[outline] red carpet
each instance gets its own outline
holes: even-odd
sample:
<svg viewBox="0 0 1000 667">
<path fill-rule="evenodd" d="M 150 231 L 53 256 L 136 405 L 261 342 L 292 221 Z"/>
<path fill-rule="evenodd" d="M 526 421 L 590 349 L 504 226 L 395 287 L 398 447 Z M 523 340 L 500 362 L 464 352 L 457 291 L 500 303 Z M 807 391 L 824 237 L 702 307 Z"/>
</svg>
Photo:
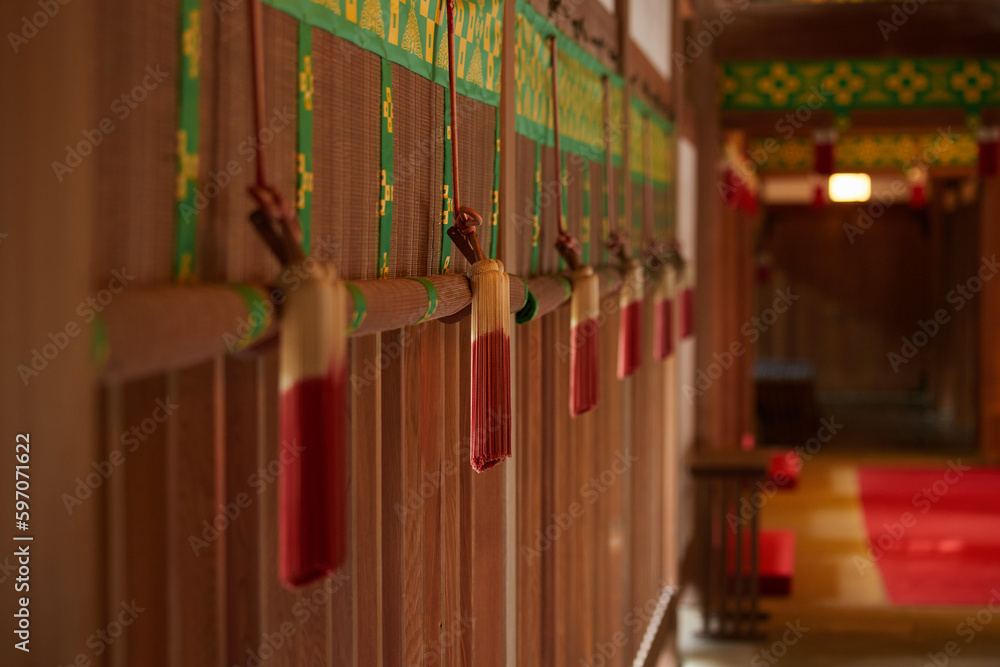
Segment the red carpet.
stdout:
<svg viewBox="0 0 1000 667">
<path fill-rule="evenodd" d="M 991 599 L 993 589 L 1000 589 L 1000 469 L 964 469 L 957 461 L 952 467 L 936 469 L 859 468 L 861 496 L 871 548 L 869 555 L 880 569 L 890 602 L 902 605 L 983 605 Z M 872 561 L 862 562 L 858 558 L 859 569 L 868 572 Z"/>
</svg>

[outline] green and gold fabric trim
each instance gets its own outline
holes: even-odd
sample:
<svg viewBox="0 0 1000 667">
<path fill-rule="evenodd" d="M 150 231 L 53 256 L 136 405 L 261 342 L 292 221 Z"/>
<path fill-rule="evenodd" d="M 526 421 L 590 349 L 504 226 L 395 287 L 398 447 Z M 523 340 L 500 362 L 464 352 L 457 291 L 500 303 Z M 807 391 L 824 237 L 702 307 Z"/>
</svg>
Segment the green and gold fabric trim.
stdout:
<svg viewBox="0 0 1000 667">
<path fill-rule="evenodd" d="M 591 221 L 591 202 L 590 161 L 585 159 L 582 168 L 583 194 L 581 221 L 581 257 L 584 264 L 590 264 Z"/>
<path fill-rule="evenodd" d="M 180 69 L 178 94 L 179 122 L 176 139 L 177 163 L 175 192 L 176 206 L 175 217 L 176 227 L 175 254 L 172 271 L 175 280 L 180 283 L 188 283 L 194 281 L 194 265 L 197 237 L 197 183 L 199 171 L 199 117 L 201 38 L 201 4 L 199 0 L 181 0 L 180 39 Z"/>
<path fill-rule="evenodd" d="M 838 171 L 863 171 L 877 169 L 904 169 L 918 161 L 928 166 L 975 167 L 978 160 L 978 146 L 976 134 L 968 133 L 943 133 L 839 135 L 834 151 L 835 167 Z M 814 158 L 813 140 L 809 137 L 793 137 L 783 141 L 772 138 L 752 138 L 747 141 L 745 154 L 758 173 L 804 173 L 812 171 Z"/>
<path fill-rule="evenodd" d="M 452 180 L 452 151 L 451 128 L 451 105 L 449 92 L 446 87 L 444 98 L 443 182 L 442 191 L 440 274 L 448 273 L 450 266 L 452 244 L 447 232 L 452 223 L 453 215 Z"/>
<path fill-rule="evenodd" d="M 603 77 L 608 76 L 612 84 L 612 118 L 621 118 L 621 95 L 623 79 L 607 68 L 568 37 L 559 31 L 525 0 L 517 0 L 516 63 L 516 132 L 547 146 L 554 146 L 551 100 L 551 60 L 547 40 L 551 35 L 556 35 L 559 63 L 557 84 L 559 88 L 561 148 L 591 160 L 602 159 L 604 150 Z M 615 132 L 613 122 L 613 152 L 616 160 L 621 160 L 621 136 Z"/>
<path fill-rule="evenodd" d="M 610 259 L 610 251 L 607 244 L 610 239 L 609 203 L 608 186 L 611 178 L 606 172 L 602 185 L 602 223 L 601 238 L 603 247 L 601 256 L 602 258 L 602 263 L 607 263 Z"/>
<path fill-rule="evenodd" d="M 349 334 L 355 331 L 361 326 L 365 319 L 367 314 L 367 301 L 362 291 L 353 282 L 347 281 L 343 281 L 342 283 L 348 291 L 352 298 L 354 305 L 354 315 L 348 326 L 347 334 Z"/>
<path fill-rule="evenodd" d="M 490 259 L 496 259 L 499 243 L 498 235 L 499 207 L 500 158 L 501 145 L 500 134 L 500 113 L 498 107 L 496 112 L 495 125 L 495 150 L 493 170 L 494 177 L 492 195 L 492 211 L 490 220 L 491 228 L 491 236 Z"/>
<path fill-rule="evenodd" d="M 824 108 L 844 113 L 854 109 L 897 109 L 939 107 L 962 108 L 975 117 L 982 108 L 1000 106 L 1000 59 L 927 58 L 909 59 L 739 62 L 724 63 L 718 72 L 722 109 L 735 111 L 795 109 L 801 107 L 814 110 Z"/>
<path fill-rule="evenodd" d="M 378 278 L 388 278 L 388 255 L 391 244 L 393 204 L 393 165 L 394 161 L 393 132 L 392 67 L 392 63 L 387 59 L 383 59 L 381 70 L 382 107 L 381 132 L 381 158 L 379 214 L 380 212 L 379 239 Z"/>
<path fill-rule="evenodd" d="M 271 323 L 271 311 L 272 307 L 263 294 L 256 288 L 244 284 L 232 283 L 227 286 L 242 297 L 247 309 L 247 323 L 250 327 L 245 334 L 241 335 L 235 346 L 230 348 L 235 351 L 244 349 L 252 344 L 267 330 Z"/>
<path fill-rule="evenodd" d="M 408 69 L 442 86 L 447 86 L 448 76 L 447 31 L 443 0 L 318 0 L 265 0 L 266 3 L 311 25 L 320 28 Z M 493 106 L 499 104 L 502 24 L 501 0 L 458 0 L 456 4 L 456 73 L 458 93 Z"/>
<path fill-rule="evenodd" d="M 567 171 L 567 154 L 563 151 L 560 162 L 561 172 L 557 177 L 560 179 L 561 185 L 560 191 L 561 197 L 561 217 L 560 224 L 563 229 L 568 229 L 568 193 L 569 187 Z M 558 270 L 562 270 L 567 267 L 561 252 L 558 256 Z"/>
<path fill-rule="evenodd" d="M 431 319 L 436 311 L 438 304 L 438 293 L 433 283 L 428 279 L 421 277 L 409 277 L 409 279 L 422 284 L 426 289 L 428 297 L 428 305 L 425 314 L 417 323 L 421 323 Z"/>
<path fill-rule="evenodd" d="M 312 231 L 311 227 L 313 186 L 313 111 L 314 79 L 312 59 L 312 27 L 305 23 L 299 23 L 298 61 L 298 113 L 297 142 L 298 146 L 297 165 L 297 190 L 296 195 L 298 218 L 302 233 L 302 249 L 307 255 L 310 251 Z"/>
<path fill-rule="evenodd" d="M 531 253 L 531 275 L 534 276 L 538 274 L 540 235 L 541 191 L 541 143 L 535 141 L 534 172 L 534 184 L 532 222 Z"/>
</svg>

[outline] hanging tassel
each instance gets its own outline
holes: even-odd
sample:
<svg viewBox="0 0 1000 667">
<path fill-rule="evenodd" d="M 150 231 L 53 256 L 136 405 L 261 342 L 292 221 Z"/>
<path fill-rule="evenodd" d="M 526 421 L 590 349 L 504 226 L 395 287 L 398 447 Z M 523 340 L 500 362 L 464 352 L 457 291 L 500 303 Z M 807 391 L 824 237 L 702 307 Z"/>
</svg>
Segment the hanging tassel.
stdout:
<svg viewBox="0 0 1000 667">
<path fill-rule="evenodd" d="M 991 177 L 997 175 L 1000 162 L 1000 127 L 994 126 L 982 126 L 977 133 L 978 147 L 978 175 L 982 177 Z"/>
<path fill-rule="evenodd" d="M 619 296 L 620 316 L 618 362 L 617 374 L 619 379 L 623 379 L 633 374 L 641 366 L 642 308 L 644 293 L 642 264 L 636 258 L 628 258 L 622 263 L 623 283 Z"/>
<path fill-rule="evenodd" d="M 455 210 L 454 223 L 448 231 L 449 237 L 471 264 L 468 274 L 472 293 L 471 313 L 472 357 L 471 372 L 470 461 L 475 472 L 485 471 L 510 456 L 510 414 L 509 277 L 500 261 L 486 257 L 479 243 L 475 228 L 483 224 L 482 217 L 470 208 L 460 205 L 458 145 L 458 126 L 459 108 L 457 104 L 454 43 L 455 39 L 455 1 L 447 0 L 447 18 L 451 124 L 452 190 Z"/>
<path fill-rule="evenodd" d="M 658 360 L 667 359 L 673 352 L 674 345 L 673 336 L 673 301 L 675 285 L 674 271 L 669 266 L 664 266 L 659 273 L 654 295 L 655 299 L 654 316 L 654 357 Z"/>
<path fill-rule="evenodd" d="M 345 400 L 346 366 L 346 294 L 334 268 L 306 257 L 302 249 L 298 222 L 279 191 L 268 183 L 264 146 L 257 153 L 256 182 L 249 190 L 259 206 L 250 216 L 254 228 L 284 269 L 277 282 L 284 297 L 280 351 L 280 427 L 282 468 L 278 484 L 278 576 L 289 589 L 304 586 L 330 573 L 343 562 L 346 554 L 347 526 Z M 248 10 L 255 126 L 259 137 L 264 129 L 264 78 L 262 10 L 261 0 L 250 0 Z"/>
<path fill-rule="evenodd" d="M 812 208 L 817 210 L 822 209 L 826 206 L 826 200 L 822 181 L 815 185 L 812 204 Z"/>
<path fill-rule="evenodd" d="M 814 172 L 824 176 L 828 176 L 834 173 L 835 162 L 834 153 L 834 146 L 837 139 L 837 132 L 833 129 L 821 129 L 814 132 Z"/>
<path fill-rule="evenodd" d="M 299 587 L 321 578 L 339 566 L 345 558 L 347 526 L 345 398 L 346 368 L 346 293 L 332 266 L 306 259 L 297 265 L 300 270 L 310 269 L 307 279 L 295 285 L 279 285 L 285 295 L 280 351 L 280 388 L 281 460 L 284 464 L 279 481 L 279 577 L 287 587 Z"/>
<path fill-rule="evenodd" d="M 911 209 L 916 210 L 924 208 L 927 204 L 926 195 L 927 173 L 926 168 L 914 167 L 907 174 L 910 185 L 910 196 L 909 205 Z"/>
<path fill-rule="evenodd" d="M 682 291 L 681 298 L 681 338 L 686 338 L 694 335 L 694 292 L 693 288 L 687 287 Z"/>
<path fill-rule="evenodd" d="M 509 292 L 510 281 L 500 260 L 484 259 L 473 264 L 469 272 L 472 295 L 472 382 L 473 392 L 471 406 L 472 441 L 470 454 L 472 467 L 478 472 L 485 471 L 510 456 L 509 420 L 510 408 Z"/>
<path fill-rule="evenodd" d="M 600 310 L 599 305 L 599 279 L 590 266 L 586 265 L 572 271 L 571 324 L 570 346 L 571 350 L 570 405 L 571 416 L 579 416 L 596 407 L 599 397 L 599 356 L 598 335 Z"/>
<path fill-rule="evenodd" d="M 679 274 L 681 282 L 680 295 L 680 329 L 679 334 L 680 340 L 694 335 L 695 319 L 694 306 L 694 290 L 692 286 L 690 277 L 692 270 L 690 265 L 685 265 Z"/>
</svg>

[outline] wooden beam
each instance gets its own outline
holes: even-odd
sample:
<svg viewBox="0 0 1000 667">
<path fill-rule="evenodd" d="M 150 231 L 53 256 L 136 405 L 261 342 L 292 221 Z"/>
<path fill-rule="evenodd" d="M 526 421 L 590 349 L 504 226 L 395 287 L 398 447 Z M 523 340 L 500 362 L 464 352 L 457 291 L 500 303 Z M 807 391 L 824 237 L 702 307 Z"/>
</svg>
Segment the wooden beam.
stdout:
<svg viewBox="0 0 1000 667">
<path fill-rule="evenodd" d="M 720 60 L 747 60 L 839 58 L 934 57 L 983 57 L 1000 55 L 1000 17 L 995 2 L 981 0 L 961 3 L 929 2 L 920 6 L 915 12 L 893 22 L 894 9 L 903 3 L 811 4 L 768 4 L 752 2 L 745 10 L 735 9 L 737 18 L 721 32 L 716 41 Z M 708 15 L 701 18 L 711 20 L 714 16 Z M 695 32 L 704 27 L 696 25 Z"/>
<path fill-rule="evenodd" d="M 932 132 L 950 127 L 957 132 L 967 131 L 965 110 L 960 109 L 893 109 L 856 111 L 850 114 L 850 128 L 844 133 L 883 131 L 895 134 L 914 131 Z M 727 129 L 742 129 L 750 137 L 782 137 L 791 130 L 793 136 L 809 136 L 815 129 L 832 127 L 834 123 L 834 112 L 826 110 L 816 111 L 803 120 L 804 113 L 797 117 L 795 110 L 785 111 L 725 111 L 721 113 L 723 127 Z M 1000 109 L 985 109 L 982 113 L 983 122 L 988 125 L 1000 124 Z"/>
</svg>

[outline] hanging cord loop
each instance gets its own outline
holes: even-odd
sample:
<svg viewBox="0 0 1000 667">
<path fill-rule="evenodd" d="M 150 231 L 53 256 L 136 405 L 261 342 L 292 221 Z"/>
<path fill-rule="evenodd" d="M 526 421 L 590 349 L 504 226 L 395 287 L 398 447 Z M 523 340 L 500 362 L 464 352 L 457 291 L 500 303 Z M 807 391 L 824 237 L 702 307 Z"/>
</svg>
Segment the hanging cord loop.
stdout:
<svg viewBox="0 0 1000 667">
<path fill-rule="evenodd" d="M 298 223 L 287 202 L 278 189 L 270 184 L 267 177 L 265 146 L 261 143 L 256 154 L 256 183 L 250 186 L 249 191 L 259 208 L 251 214 L 251 220 L 256 230 L 271 251 L 283 266 L 306 258 L 299 244 Z M 249 21 L 254 125 L 257 139 L 262 136 L 265 123 L 264 63 L 263 48 L 262 5 L 260 0 L 250 0 L 248 15 Z"/>
<path fill-rule="evenodd" d="M 483 218 L 472 208 L 461 205 L 459 184 L 458 117 L 454 44 L 455 38 L 455 0 L 447 0 L 448 63 L 449 67 L 449 93 L 452 112 L 451 118 L 452 186 L 455 224 L 448 232 L 450 238 L 471 264 L 486 258 L 479 243 L 475 228 L 483 224 Z"/>
<path fill-rule="evenodd" d="M 610 79 L 606 74 L 603 78 L 604 96 L 604 133 L 605 155 L 605 173 L 608 203 L 609 236 L 606 244 L 611 253 L 621 261 L 625 261 L 629 258 L 626 250 L 628 238 L 619 231 L 618 221 L 617 200 L 615 189 L 615 178 L 613 160 L 611 121 L 611 90 Z"/>
<path fill-rule="evenodd" d="M 557 248 L 571 269 L 576 270 L 581 266 L 581 247 L 579 241 L 572 236 L 564 224 L 562 205 L 562 158 L 560 146 L 559 113 L 557 89 L 557 45 L 556 36 L 552 34 L 549 38 L 551 65 L 551 78 L 554 142 L 557 180 L 557 191 L 555 200 L 558 225 Z"/>
</svg>

